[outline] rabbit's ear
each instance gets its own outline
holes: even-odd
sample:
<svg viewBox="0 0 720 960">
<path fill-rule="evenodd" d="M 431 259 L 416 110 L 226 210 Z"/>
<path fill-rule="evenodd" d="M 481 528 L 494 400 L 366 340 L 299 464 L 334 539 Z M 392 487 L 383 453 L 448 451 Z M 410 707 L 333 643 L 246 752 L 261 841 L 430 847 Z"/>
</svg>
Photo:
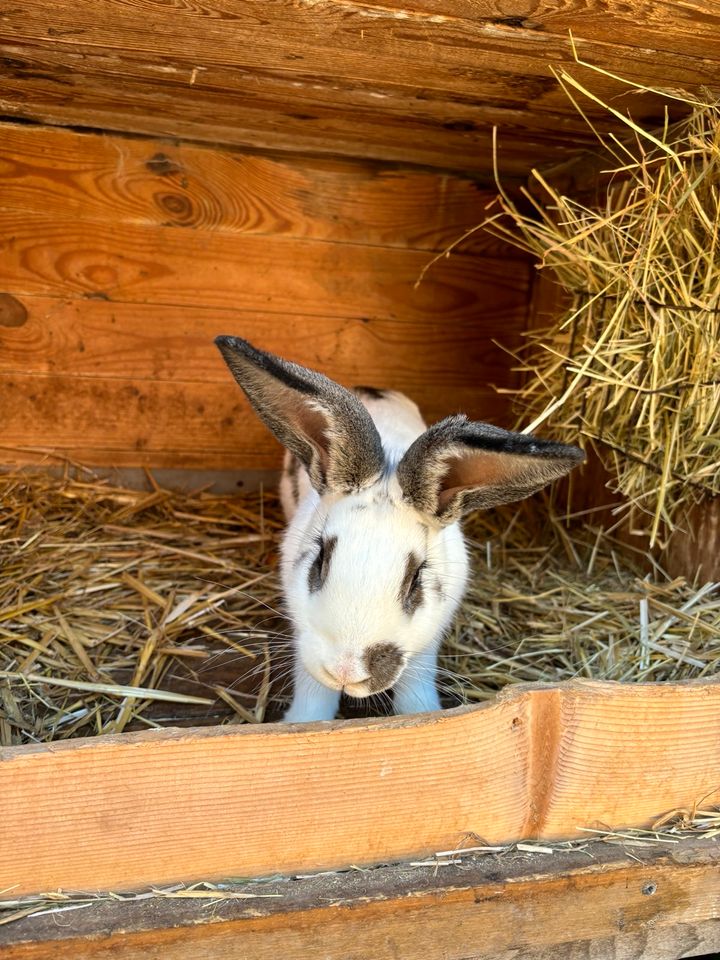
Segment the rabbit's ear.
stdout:
<svg viewBox="0 0 720 960">
<path fill-rule="evenodd" d="M 405 499 L 422 512 L 433 516 L 443 524 L 454 522 L 467 512 L 480 508 L 487 508 L 523 499 L 567 473 L 584 459 L 584 454 L 576 447 L 538 439 L 528 435 L 514 433 L 483 423 L 468 421 L 465 416 L 451 416 L 432 426 L 411 445 L 398 465 L 397 476 Z"/>
<path fill-rule="evenodd" d="M 231 371 L 257 413 L 282 444 L 298 457 L 307 470 L 313 487 L 321 494 L 327 490 L 346 492 L 370 485 L 384 469 L 384 456 L 379 434 L 367 410 L 352 393 L 321 374 L 257 349 L 241 338 L 220 335 L 215 341 Z"/>
</svg>

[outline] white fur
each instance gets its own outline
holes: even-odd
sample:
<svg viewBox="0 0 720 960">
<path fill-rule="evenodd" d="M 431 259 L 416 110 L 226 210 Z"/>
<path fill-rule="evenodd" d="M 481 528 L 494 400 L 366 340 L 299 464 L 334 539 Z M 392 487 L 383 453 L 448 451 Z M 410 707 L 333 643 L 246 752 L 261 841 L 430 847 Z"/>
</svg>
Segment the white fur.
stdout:
<svg viewBox="0 0 720 960">
<path fill-rule="evenodd" d="M 288 610 L 295 630 L 294 696 L 284 719 L 291 721 L 329 720 L 335 716 L 342 688 L 353 696 L 367 696 L 367 670 L 362 664 L 363 651 L 375 644 L 393 642 L 406 654 L 405 666 L 393 688 L 396 713 L 413 713 L 438 709 L 440 705 L 435 683 L 437 650 L 464 592 L 468 575 L 468 562 L 462 533 L 457 523 L 442 527 L 405 502 L 393 470 L 409 446 L 427 428 L 416 405 L 402 393 L 388 393 L 382 398 L 361 397 L 379 432 L 390 470 L 373 486 L 349 495 L 329 494 L 318 496 L 301 466 L 293 481 L 288 474 L 289 457 L 279 490 L 289 523 L 281 546 L 281 575 Z M 399 591 L 410 551 L 428 561 L 423 576 L 423 602 L 412 616 L 403 611 Z M 326 581 L 321 590 L 310 593 L 307 574 L 317 554 L 317 540 L 321 531 L 325 537 L 337 537 Z M 300 494 L 296 508 L 293 484 Z"/>
</svg>

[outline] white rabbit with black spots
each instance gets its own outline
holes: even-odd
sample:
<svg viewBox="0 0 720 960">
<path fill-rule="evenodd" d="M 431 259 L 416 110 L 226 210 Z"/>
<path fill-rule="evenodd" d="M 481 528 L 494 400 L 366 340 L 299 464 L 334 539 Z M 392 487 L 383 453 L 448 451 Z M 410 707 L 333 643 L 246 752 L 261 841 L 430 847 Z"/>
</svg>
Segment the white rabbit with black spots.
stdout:
<svg viewBox="0 0 720 960">
<path fill-rule="evenodd" d="M 222 336 L 215 340 L 234 376 L 260 417 L 287 449 L 280 493 L 288 524 L 281 546 L 281 573 L 284 596 L 294 633 L 294 693 L 284 720 L 299 722 L 334 719 L 342 692 L 360 698 L 392 689 L 394 711 L 402 714 L 439 710 L 436 677 L 437 650 L 462 598 L 470 571 L 460 520 L 464 513 L 522 499 L 568 472 L 584 458 L 578 448 L 507 431 L 455 414 L 427 428 L 415 403 L 399 392 L 359 387 L 349 391 L 323 375 L 260 350 L 240 338 Z"/>
</svg>

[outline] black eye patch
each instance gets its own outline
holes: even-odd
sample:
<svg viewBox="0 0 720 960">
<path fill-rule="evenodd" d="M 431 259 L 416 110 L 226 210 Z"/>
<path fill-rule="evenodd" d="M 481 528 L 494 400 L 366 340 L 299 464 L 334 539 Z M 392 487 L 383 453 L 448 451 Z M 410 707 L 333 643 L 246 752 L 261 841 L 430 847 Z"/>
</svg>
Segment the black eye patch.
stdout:
<svg viewBox="0 0 720 960">
<path fill-rule="evenodd" d="M 424 597 L 423 574 L 425 563 L 415 554 L 411 552 L 407 557 L 404 574 L 399 593 L 399 599 L 404 612 L 410 616 L 422 605 Z"/>
<path fill-rule="evenodd" d="M 308 574 L 308 586 L 311 593 L 319 591 L 323 586 L 327 578 L 333 552 L 337 543 L 337 536 L 332 536 L 327 538 L 321 537 L 318 542 L 318 551 L 310 567 Z"/>
</svg>

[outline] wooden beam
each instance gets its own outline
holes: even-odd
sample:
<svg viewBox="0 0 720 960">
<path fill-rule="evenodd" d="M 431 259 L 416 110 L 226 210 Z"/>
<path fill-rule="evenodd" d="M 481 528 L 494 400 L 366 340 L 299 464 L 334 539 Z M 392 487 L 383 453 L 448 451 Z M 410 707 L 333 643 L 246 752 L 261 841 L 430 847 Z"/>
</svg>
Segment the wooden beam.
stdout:
<svg viewBox="0 0 720 960">
<path fill-rule="evenodd" d="M 502 166 L 507 176 L 522 178 L 539 162 L 556 163 L 594 140 L 552 76 L 551 67 L 574 64 L 570 28 L 580 56 L 609 72 L 591 77 L 595 94 L 624 106 L 627 87 L 609 73 L 649 85 L 691 89 L 717 82 L 718 14 L 707 4 L 689 11 L 672 4 L 656 4 L 651 14 L 637 1 L 625 5 L 618 0 L 592 8 L 539 3 L 529 15 L 514 16 L 487 0 L 478 9 L 464 0 L 451 6 L 428 0 L 411 5 L 314 2 L 311 6 L 282 2 L 263 10 L 261 18 L 253 4 L 212 1 L 202 13 L 146 3 L 120 4 L 106 0 L 86 16 L 66 0 L 48 7 L 46 0 L 33 0 L 5 15 L 3 99 L 4 113 L 47 122 L 173 136 L 265 149 L 363 157 L 473 171 L 492 180 L 491 134 L 494 124 L 501 130 Z M 659 99 L 632 97 L 635 119 L 662 118 Z"/>
<path fill-rule="evenodd" d="M 0 821 L 0 887 L 16 894 L 54 889 L 122 889 L 147 884 L 313 870 L 396 860 L 453 848 L 471 831 L 492 844 L 522 838 L 576 837 L 584 827 L 645 825 L 672 809 L 690 808 L 718 790 L 720 782 L 720 684 L 709 682 L 631 685 L 573 682 L 552 687 L 517 686 L 488 705 L 420 716 L 245 729 L 168 730 L 3 749 L 0 775 L 3 815 Z"/>
<path fill-rule="evenodd" d="M 230 889 L 273 897 L 246 901 L 145 900 L 126 902 L 101 901 L 83 909 L 58 915 L 34 916 L 0 928 L 0 947 L 4 960 L 54 960 L 63 956 L 77 960 L 197 960 L 275 960 L 279 955 L 299 960 L 346 960 L 351 957 L 393 960 L 571 960 L 590 957 L 594 960 L 672 960 L 720 949 L 720 855 L 715 844 L 693 840 L 634 850 L 632 857 L 616 847 L 598 844 L 588 853 L 517 855 L 469 860 L 462 866 L 433 869 L 396 866 L 305 879 L 244 884 Z"/>
<path fill-rule="evenodd" d="M 161 140 L 122 136 L 82 134 L 65 130 L 5 123 L 2 127 L 0 210 L 112 224 L 116 228 L 126 224 L 171 227 L 256 236 L 272 236 L 440 252 L 478 224 L 497 193 L 461 177 L 383 167 L 370 163 L 269 157 Z M 483 231 L 475 232 L 456 252 L 523 259 L 520 252 Z"/>
</svg>

